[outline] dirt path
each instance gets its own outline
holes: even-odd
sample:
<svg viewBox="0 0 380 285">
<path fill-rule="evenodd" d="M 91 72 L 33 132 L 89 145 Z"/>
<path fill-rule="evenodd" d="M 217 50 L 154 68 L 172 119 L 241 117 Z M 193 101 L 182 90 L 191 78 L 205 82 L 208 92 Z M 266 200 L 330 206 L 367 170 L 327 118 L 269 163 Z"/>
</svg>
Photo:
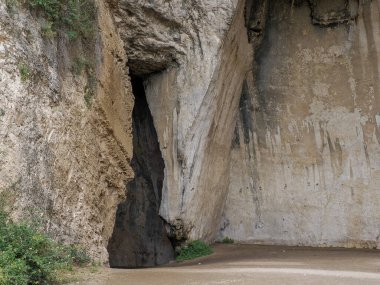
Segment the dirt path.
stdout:
<svg viewBox="0 0 380 285">
<path fill-rule="evenodd" d="M 206 284 L 215 285 L 219 284 L 260 285 L 352 285 L 380 285 L 380 251 L 372 250 L 319 249 L 269 246 L 237 245 L 227 245 L 217 244 L 214 255 L 189 262 L 174 263 L 164 267 L 131 270 L 125 269 L 110 269 L 93 281 L 81 285 L 140 285 L 144 284 L 165 285 L 193 285 Z"/>
</svg>

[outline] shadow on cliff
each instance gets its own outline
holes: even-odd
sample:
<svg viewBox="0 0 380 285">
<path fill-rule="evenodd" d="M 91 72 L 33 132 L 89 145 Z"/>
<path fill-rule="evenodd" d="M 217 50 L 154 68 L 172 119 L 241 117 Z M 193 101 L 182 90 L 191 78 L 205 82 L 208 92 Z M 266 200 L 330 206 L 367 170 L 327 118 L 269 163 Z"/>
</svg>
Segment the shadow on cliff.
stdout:
<svg viewBox="0 0 380 285">
<path fill-rule="evenodd" d="M 138 77 L 132 77 L 131 79 L 135 101 L 135 106 L 133 112 L 133 158 L 131 164 L 135 173 L 135 178 L 126 185 L 126 200 L 118 206 L 113 234 L 108 246 L 110 267 L 115 267 L 132 268 L 147 267 L 164 264 L 174 258 L 174 250 L 167 236 L 163 221 L 158 214 L 161 200 L 161 194 L 164 176 L 164 164 L 152 118 L 146 98 L 142 79 Z"/>
</svg>

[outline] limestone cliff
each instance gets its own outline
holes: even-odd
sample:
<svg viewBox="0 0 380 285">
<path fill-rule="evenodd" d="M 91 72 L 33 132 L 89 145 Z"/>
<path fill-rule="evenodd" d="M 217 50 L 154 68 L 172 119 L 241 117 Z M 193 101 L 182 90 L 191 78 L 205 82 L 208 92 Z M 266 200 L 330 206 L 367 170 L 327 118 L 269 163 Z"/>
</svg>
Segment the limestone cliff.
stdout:
<svg viewBox="0 0 380 285">
<path fill-rule="evenodd" d="M 246 77 L 240 101 L 240 107 L 231 159 L 229 192 L 221 226 L 221 235 L 244 241 L 293 245 L 379 247 L 379 231 L 380 209 L 378 205 L 380 180 L 380 124 L 379 63 L 380 41 L 379 25 L 380 21 L 379 2 L 373 1 L 331 1 L 311 1 L 310 5 L 305 1 L 296 6 L 278 1 L 269 1 L 268 14 L 262 41 L 255 54 L 252 70 Z"/>
<path fill-rule="evenodd" d="M 43 37 L 44 17 L 22 5 L 9 9 L 9 0 L 0 0 L 0 196 L 16 219 L 25 216 L 30 208 L 38 209 L 46 222 L 46 230 L 62 241 L 83 243 L 93 256 L 107 261 L 109 250 L 113 266 L 150 266 L 168 261 L 173 255 L 173 248 L 189 240 L 200 239 L 210 242 L 227 236 L 240 241 L 279 244 L 326 246 L 378 246 L 380 211 L 377 201 L 380 197 L 380 89 L 379 66 L 380 40 L 380 5 L 378 1 L 328 0 L 222 0 L 149 0 L 96 1 L 95 34 L 93 40 L 72 42 L 63 32 L 52 38 Z M 76 73 L 76 65 L 83 54 L 92 62 L 82 71 Z"/>
<path fill-rule="evenodd" d="M 122 1 L 119 12 L 132 17 L 119 17 L 119 28 L 131 59 L 139 65 L 134 71 L 145 78 L 146 94 L 156 127 L 165 164 L 165 174 L 160 214 L 168 224 L 169 235 L 175 240 L 200 238 L 211 241 L 218 235 L 217 225 L 220 221 L 220 237 L 227 236 L 243 241 L 311 245 L 376 246 L 379 233 L 376 224 L 378 210 L 376 204 L 378 177 L 378 114 L 380 106 L 377 91 L 377 31 L 378 17 L 377 2 L 339 1 L 258 1 L 234 2 L 222 12 L 202 3 L 194 2 L 192 8 L 172 2 L 140 2 Z M 229 23 L 215 32 L 215 23 Z M 205 15 L 214 15 L 211 20 Z M 224 39 L 218 44 L 217 38 Z M 150 70 L 142 70 L 142 65 Z"/>
<path fill-rule="evenodd" d="M 45 222 L 45 229 L 58 239 L 73 243 L 83 244 L 92 256 L 106 261 L 108 257 L 106 246 L 112 233 L 117 205 L 125 195 L 125 183 L 134 176 L 128 161 L 132 158 L 131 114 L 134 103 L 127 73 L 125 51 L 114 26 L 112 17 L 102 1 L 96 2 L 98 14 L 97 22 L 100 32 L 96 34 L 89 50 L 77 42 L 70 42 L 65 33 L 53 39 L 40 36 L 43 18 L 33 16 L 28 8 L 22 5 L 9 7 L 5 0 L 0 0 L 0 7 L 0 189 L 1 201 L 16 219 L 29 215 L 30 210 Z M 77 58 L 84 53 L 93 64 L 93 76 L 97 78 L 94 86 L 89 86 L 90 77 L 83 72 L 77 73 L 73 71 Z M 89 88 L 93 88 L 91 98 L 84 97 L 90 92 Z"/>
<path fill-rule="evenodd" d="M 240 90 L 243 78 L 248 69 L 250 51 L 243 17 L 244 1 L 208 1 L 204 3 L 200 1 L 186 1 L 181 5 L 175 1 L 153 1 L 149 3 L 142 1 L 121 1 L 119 9 L 124 13 L 133 13 L 128 17 L 121 18 L 119 27 L 122 37 L 126 42 L 127 53 L 133 65 L 137 57 L 140 66 L 148 67 L 150 72 L 157 71 L 156 67 L 165 64 L 165 71 L 145 77 L 145 89 L 147 98 L 153 117 L 165 165 L 165 176 L 163 186 L 160 213 L 168 225 L 169 235 L 173 240 L 200 239 L 213 240 L 218 229 L 218 221 L 223 207 L 227 188 L 230 145 L 234 128 Z M 145 70 L 133 69 L 140 76 L 146 76 Z M 148 24 L 137 23 L 133 20 L 143 18 Z M 160 52 L 152 54 L 152 50 Z"/>
</svg>

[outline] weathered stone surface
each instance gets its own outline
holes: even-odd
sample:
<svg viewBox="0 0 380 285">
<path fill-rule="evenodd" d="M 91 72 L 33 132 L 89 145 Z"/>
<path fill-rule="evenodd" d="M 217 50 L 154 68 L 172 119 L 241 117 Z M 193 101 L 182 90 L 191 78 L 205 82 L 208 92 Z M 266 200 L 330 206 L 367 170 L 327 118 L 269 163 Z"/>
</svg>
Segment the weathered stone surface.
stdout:
<svg viewBox="0 0 380 285">
<path fill-rule="evenodd" d="M 313 25 L 310 18 L 310 8 L 307 4 L 291 8 L 291 4 L 278 1 L 271 1 L 264 39 L 260 49 L 256 52 L 253 70 L 247 77 L 241 100 L 240 111 L 232 153 L 230 173 L 230 186 L 221 229 L 221 235 L 244 241 L 294 245 L 379 247 L 380 195 L 379 189 L 380 181 L 380 126 L 379 63 L 380 39 L 379 26 L 380 22 L 379 3 L 375 1 L 361 3 L 357 20 L 330 28 L 323 28 Z"/>
<path fill-rule="evenodd" d="M 355 19 L 358 15 L 359 0 L 338 0 L 334 1 L 322 0 L 310 0 L 311 13 L 312 17 L 313 23 L 324 26 L 335 25 L 339 24 L 346 23 Z"/>
<path fill-rule="evenodd" d="M 164 175 L 164 163 L 159 146 L 156 132 L 153 124 L 153 120 L 149 110 L 145 95 L 143 84 L 141 79 L 136 78 L 132 79 L 133 91 L 135 98 L 135 106 L 133 112 L 133 157 L 131 165 L 135 173 L 135 178 L 127 184 L 127 199 L 118 206 L 115 225 L 112 237 L 109 242 L 108 249 L 110 260 L 110 266 L 115 267 L 150 267 L 163 264 L 168 262 L 174 258 L 174 250 L 166 232 L 164 222 L 159 215 L 159 211 L 161 200 Z"/>
<path fill-rule="evenodd" d="M 349 223 L 359 215 L 366 221 L 373 219 L 357 208 L 355 215 L 336 208 L 320 201 L 332 199 L 349 207 L 363 203 L 358 200 L 348 201 L 346 196 L 328 195 L 324 192 L 344 188 L 347 181 L 360 189 L 355 178 L 342 176 L 343 170 L 331 173 L 349 161 L 361 161 L 362 147 L 368 153 L 368 141 L 359 141 L 355 148 L 346 148 L 344 157 L 344 140 L 352 140 L 355 121 L 378 133 L 374 123 L 376 116 L 374 104 L 369 113 L 363 114 L 363 106 L 369 106 L 370 102 L 351 104 L 344 94 L 368 94 L 376 80 L 359 90 L 356 86 L 368 81 L 368 77 L 355 71 L 353 67 L 357 65 L 369 70 L 374 70 L 367 61 L 358 61 L 359 41 L 369 31 L 358 26 L 365 16 L 369 20 L 368 3 L 360 4 L 356 1 L 262 1 L 233 2 L 224 15 L 211 3 L 192 3 L 196 9 L 173 2 L 152 1 L 148 3 L 139 1 L 120 1 L 119 14 L 131 13 L 133 20 L 120 16 L 119 29 L 131 59 L 130 65 L 135 73 L 146 75 L 145 87 L 165 162 L 165 176 L 160 215 L 168 222 L 168 234 L 174 241 L 201 238 L 212 241 L 217 231 L 216 223 L 220 218 L 224 205 L 221 236 L 230 236 L 238 240 L 320 245 L 324 243 L 350 245 L 349 240 L 357 239 L 367 245 L 367 240 L 359 235 L 360 229 L 356 230 L 357 237 L 344 238 L 341 229 L 322 237 L 332 226 L 323 227 L 311 219 L 339 217 Z M 308 192 L 313 165 L 323 168 L 314 196 Z M 368 184 L 363 192 L 374 195 L 373 185 L 379 184 L 367 167 Z M 238 108 L 238 95 L 243 85 L 240 101 L 240 112 L 236 129 L 233 127 L 236 117 L 231 115 Z M 311 129 L 323 130 L 323 134 L 317 140 L 310 137 Z M 289 223 L 294 228 L 283 230 L 288 237 L 279 239 L 280 225 L 285 228 Z M 370 44 L 367 53 L 368 58 L 378 58 Z M 248 64 L 252 63 L 251 70 L 243 83 Z M 375 226 L 368 239 L 373 245 Z M 377 26 L 372 8 L 372 28 Z M 218 23 L 222 28 L 216 31 L 211 24 Z M 227 202 L 225 184 L 230 184 Z M 304 221 L 303 215 L 310 216 L 310 223 Z M 360 163 L 350 168 L 360 171 Z M 376 156 L 378 151 L 374 146 L 371 153 Z M 231 168 L 229 178 L 226 173 L 227 166 Z M 293 205 L 303 209 L 293 212 Z M 254 51 L 256 60 L 249 59 Z M 251 43 L 248 48 L 246 32 Z M 345 122 L 338 121 L 342 117 L 347 117 Z M 283 197 L 277 194 L 280 186 Z M 345 124 L 353 127 L 346 131 Z M 264 210 L 268 220 L 262 218 Z M 274 197 L 282 197 L 278 203 Z M 277 149 L 271 144 L 280 144 Z M 321 202 L 308 201 L 313 198 Z M 303 230 L 301 222 L 307 225 Z"/>
<path fill-rule="evenodd" d="M 83 243 L 94 257 L 107 260 L 106 248 L 113 229 L 117 206 L 122 202 L 120 213 L 134 213 L 125 220 L 119 215 L 119 223 L 129 229 L 128 238 L 137 242 L 130 246 L 132 252 L 143 246 L 149 264 L 162 263 L 150 254 L 160 241 L 145 239 L 151 229 L 168 245 L 157 210 L 163 219 L 167 234 L 174 245 L 190 239 L 202 239 L 211 242 L 219 235 L 245 241 L 285 244 L 356 246 L 378 246 L 380 211 L 378 204 L 380 179 L 380 82 L 379 78 L 380 20 L 378 1 L 337 0 L 283 1 L 201 0 L 122 0 L 96 1 L 98 11 L 96 40 L 90 54 L 95 66 L 96 87 L 93 105 L 88 108 L 83 97 L 89 81 L 85 74 L 75 75 L 72 71 L 73 60 L 83 51 L 81 44 L 71 45 L 65 37 L 54 40 L 41 38 L 40 22 L 21 6 L 11 11 L 0 0 L 0 196 L 15 218 L 21 218 L 29 207 L 37 208 L 46 219 L 46 229 L 63 241 Z M 146 96 L 153 119 L 164 164 L 153 156 L 146 160 L 132 162 L 132 109 L 134 102 L 127 69 L 143 78 Z M 144 147 L 143 153 L 149 153 L 149 142 L 135 141 L 135 148 Z M 25 68 L 29 75 L 21 81 L 20 69 Z M 128 239 L 120 240 L 119 246 L 128 245 Z M 137 173 L 135 181 L 128 185 L 133 178 L 133 170 Z M 156 163 L 158 168 L 145 166 Z"/>
<path fill-rule="evenodd" d="M 226 29 L 229 25 L 225 22 L 231 15 L 234 1 L 209 1 L 205 3 L 190 0 L 184 1 L 174 1 L 156 0 L 152 1 L 132 0 L 124 0 L 120 2 L 115 10 L 116 18 L 122 38 L 125 42 L 125 46 L 129 61 L 128 64 L 134 74 L 145 75 L 150 73 L 162 71 L 170 66 L 178 66 L 182 60 L 188 56 L 191 51 L 195 54 L 202 53 L 204 48 L 207 48 L 207 39 L 201 36 L 202 31 L 205 24 L 211 29 L 210 34 L 215 34 L 216 29 Z M 223 36 L 223 30 L 215 35 Z M 216 12 L 220 12 L 219 16 Z"/>
<path fill-rule="evenodd" d="M 204 239 L 211 242 L 217 233 L 219 221 L 227 193 L 229 158 L 230 146 L 234 128 L 241 83 L 247 70 L 247 65 L 250 61 L 247 34 L 244 24 L 244 2 L 235 2 L 228 12 L 229 18 L 225 18 L 222 7 L 215 7 L 214 14 L 205 9 L 205 14 L 212 18 L 217 17 L 220 29 L 215 30 L 215 21 L 205 19 L 197 25 L 201 44 L 194 49 L 191 44 L 188 48 L 187 56 L 179 68 L 173 68 L 147 79 L 145 83 L 147 98 L 158 134 L 161 149 L 165 163 L 165 176 L 160 214 L 170 224 L 181 224 L 181 235 L 186 232 L 189 239 Z M 226 23 L 231 23 L 229 29 Z M 235 8 L 238 12 L 234 15 Z"/>
<path fill-rule="evenodd" d="M 125 66 L 126 59 L 122 43 L 114 28 L 111 16 L 103 1 L 98 2 L 98 22 L 100 30 L 93 50 L 88 51 L 89 59 L 94 63 L 97 82 L 92 107 L 88 108 L 84 99 L 87 82 L 85 74 L 75 75 L 71 70 L 76 58 L 83 50 L 63 37 L 58 40 L 45 39 L 41 37 L 39 22 L 29 14 L 29 10 L 18 7 L 11 11 L 5 6 L 6 1 L 0 0 L 0 9 L 0 192 L 1 200 L 12 213 L 14 218 L 21 218 L 31 209 L 46 221 L 45 229 L 58 239 L 73 243 L 82 243 L 92 256 L 104 261 L 108 259 L 106 247 L 112 232 L 117 204 L 124 198 L 125 182 L 134 176 L 128 161 L 132 156 L 131 115 L 133 100 Z M 22 80 L 20 73 L 21 68 L 29 74 Z"/>
<path fill-rule="evenodd" d="M 218 226 L 225 199 L 228 181 L 228 172 L 230 145 L 233 132 L 241 84 L 249 63 L 250 53 L 244 21 L 244 1 L 128 1 L 124 0 L 114 7 L 121 36 L 125 43 L 131 72 L 140 75 L 145 75 L 145 90 L 156 128 L 165 165 L 165 177 L 163 185 L 160 214 L 168 224 L 168 232 L 174 243 L 182 240 L 200 238 L 212 241 L 218 230 Z"/>
</svg>

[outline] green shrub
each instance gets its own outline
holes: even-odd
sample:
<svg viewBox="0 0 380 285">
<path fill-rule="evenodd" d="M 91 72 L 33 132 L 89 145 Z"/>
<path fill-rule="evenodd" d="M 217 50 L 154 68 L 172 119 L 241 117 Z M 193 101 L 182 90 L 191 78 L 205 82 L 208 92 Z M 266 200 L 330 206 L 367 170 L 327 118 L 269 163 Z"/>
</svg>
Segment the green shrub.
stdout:
<svg viewBox="0 0 380 285">
<path fill-rule="evenodd" d="M 19 64 L 18 67 L 20 74 L 22 82 L 23 81 L 25 81 L 29 79 L 30 75 L 30 71 L 28 66 L 24 64 Z"/>
<path fill-rule="evenodd" d="M 61 5 L 60 1 L 58 0 L 29 0 L 30 5 L 34 8 L 38 9 L 44 12 L 47 19 L 53 22 L 55 22 L 59 20 Z"/>
<path fill-rule="evenodd" d="M 179 251 L 176 258 L 178 261 L 182 261 L 196 258 L 212 254 L 213 252 L 212 248 L 208 245 L 200 240 L 197 240 L 192 242 L 185 247 L 179 250 Z"/>
<path fill-rule="evenodd" d="M 225 237 L 222 241 L 222 243 L 227 244 L 233 244 L 234 242 L 234 240 L 228 237 Z"/>
<path fill-rule="evenodd" d="M 93 3 L 89 0 L 61 0 L 61 2 L 65 3 L 65 9 L 62 16 L 64 24 L 67 29 L 67 33 L 70 39 L 75 39 L 80 36 L 87 38 L 92 35 L 94 31 L 94 27 L 95 11 Z"/>
<path fill-rule="evenodd" d="M 81 75 L 84 69 L 87 73 L 92 67 L 92 65 L 89 60 L 82 56 L 80 56 L 74 59 L 73 67 L 73 71 L 75 75 Z"/>
<path fill-rule="evenodd" d="M 29 0 L 30 6 L 35 10 L 43 13 L 47 21 L 51 23 L 50 29 L 47 29 L 48 33 L 44 32 L 44 26 L 42 31 L 43 35 L 50 36 L 48 37 L 55 36 L 57 30 L 63 30 L 68 34 L 69 39 L 74 40 L 78 38 L 79 36 L 87 38 L 93 34 L 95 22 L 95 8 L 92 0 Z"/>
<path fill-rule="evenodd" d="M 93 100 L 95 96 L 96 82 L 96 78 L 93 73 L 92 69 L 89 69 L 87 73 L 87 84 L 85 88 L 85 90 L 84 99 L 87 106 L 89 108 L 92 106 Z"/>
<path fill-rule="evenodd" d="M 83 264 L 84 260 L 89 260 L 89 257 L 84 258 L 85 253 L 72 246 L 66 246 L 56 242 L 40 231 L 26 223 L 14 223 L 9 220 L 4 212 L 0 212 L 0 285 L 44 285 L 56 283 L 58 272 L 70 269 L 74 264 L 79 263 Z"/>
<path fill-rule="evenodd" d="M 83 97 L 87 107 L 90 108 L 95 95 L 96 83 L 96 78 L 94 74 L 94 64 L 84 56 L 80 56 L 76 58 L 75 59 L 72 66 L 72 70 L 73 74 L 77 76 L 81 75 L 84 71 L 87 77 L 87 84 L 86 84 Z"/>
<path fill-rule="evenodd" d="M 47 20 L 42 24 L 41 29 L 42 35 L 47 38 L 52 38 L 56 37 L 57 33 L 54 29 L 53 26 L 53 22 Z"/>
<path fill-rule="evenodd" d="M 75 245 L 69 245 L 68 247 L 69 253 L 71 257 L 72 262 L 76 265 L 83 266 L 88 264 L 91 262 L 91 258 L 87 255 L 86 251 L 80 247 Z"/>
</svg>

